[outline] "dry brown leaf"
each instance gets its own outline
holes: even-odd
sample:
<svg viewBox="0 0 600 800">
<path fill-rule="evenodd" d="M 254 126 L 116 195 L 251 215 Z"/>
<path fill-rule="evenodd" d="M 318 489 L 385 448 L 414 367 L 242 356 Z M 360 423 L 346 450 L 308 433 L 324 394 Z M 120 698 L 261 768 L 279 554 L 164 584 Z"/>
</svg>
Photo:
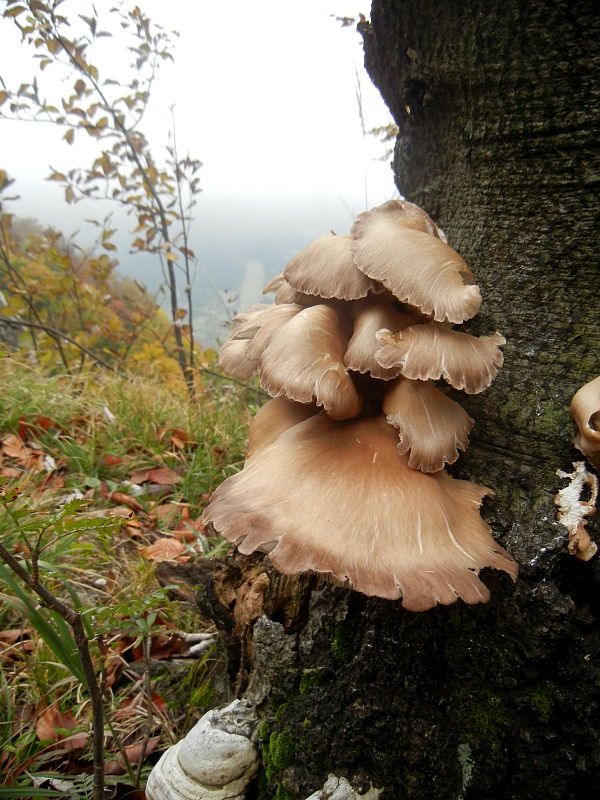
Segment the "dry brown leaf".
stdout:
<svg viewBox="0 0 600 800">
<path fill-rule="evenodd" d="M 46 707 L 38 717 L 35 727 L 35 731 L 38 738 L 43 741 L 61 741 L 61 746 L 69 750 L 80 749 L 86 742 L 89 735 L 85 732 L 78 732 L 72 735 L 67 736 L 62 732 L 56 729 L 71 730 L 77 726 L 78 722 L 72 714 L 59 711 L 57 702 L 53 705 Z"/>
<path fill-rule="evenodd" d="M 187 510 L 186 506 L 183 508 L 179 504 L 169 502 L 156 506 L 152 511 L 151 518 L 159 522 L 167 524 L 175 519 L 179 515 L 182 510 Z"/>
<path fill-rule="evenodd" d="M 126 506 L 116 506 L 108 510 L 100 509 L 98 513 L 91 512 L 88 516 L 110 516 L 108 517 L 116 516 L 128 518 L 132 516 L 134 512 L 132 509 Z"/>
<path fill-rule="evenodd" d="M 123 458 L 119 456 L 112 454 L 104 454 L 101 460 L 104 466 L 114 466 L 119 465 L 123 463 Z"/>
<path fill-rule="evenodd" d="M 124 748 L 127 758 L 130 764 L 136 764 L 140 758 L 143 746 L 143 741 L 133 745 L 129 745 Z M 118 775 L 125 772 L 125 767 L 123 762 L 120 758 L 113 761 L 107 761 L 105 764 L 105 774 L 110 775 Z M 144 754 L 146 758 L 156 747 L 160 740 L 160 736 L 150 737 Z"/>
<path fill-rule="evenodd" d="M 130 475 L 131 482 L 138 484 L 150 481 L 161 484 L 168 485 L 173 485 L 181 480 L 181 476 L 174 470 L 168 467 L 156 467 L 135 472 Z"/>
<path fill-rule="evenodd" d="M 198 538 L 198 531 L 194 524 L 191 520 L 180 520 L 171 532 L 172 534 L 178 541 L 190 543 L 195 542 Z"/>
<path fill-rule="evenodd" d="M 14 434 L 10 434 L 2 440 L 2 450 L 5 456 L 16 459 L 22 464 L 27 465 L 30 454 L 30 450 L 24 443 L 20 437 Z"/>
<path fill-rule="evenodd" d="M 43 416 L 36 416 L 28 420 L 22 415 L 19 420 L 18 431 L 20 438 L 24 441 L 33 438 L 41 432 L 47 431 L 51 429 L 62 430 L 61 426 L 49 417 Z"/>
<path fill-rule="evenodd" d="M 142 548 L 141 553 L 147 558 L 157 562 L 168 560 L 181 560 L 181 555 L 185 548 L 181 542 L 173 538 L 161 537 L 155 541 L 152 545 Z"/>
<path fill-rule="evenodd" d="M 23 474 L 23 470 L 17 468 L 11 467 L 2 467 L 0 470 L 0 476 L 11 478 L 20 478 Z"/>
<path fill-rule="evenodd" d="M 118 491 L 114 491 L 109 495 L 109 499 L 118 504 L 127 506 L 129 508 L 135 511 L 142 511 L 143 509 L 142 505 L 132 496 L 126 493 Z"/>
<path fill-rule="evenodd" d="M 8 644 L 13 644 L 25 636 L 28 636 L 31 629 L 21 628 L 16 628 L 12 629 L 7 629 L 0 631 L 0 642 Z"/>
</svg>

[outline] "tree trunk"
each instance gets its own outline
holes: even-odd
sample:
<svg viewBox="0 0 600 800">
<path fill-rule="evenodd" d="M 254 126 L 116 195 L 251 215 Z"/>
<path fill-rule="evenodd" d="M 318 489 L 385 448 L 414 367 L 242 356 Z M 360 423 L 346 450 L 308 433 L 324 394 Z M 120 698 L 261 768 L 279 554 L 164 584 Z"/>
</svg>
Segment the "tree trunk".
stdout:
<svg viewBox="0 0 600 800">
<path fill-rule="evenodd" d="M 598 556 L 585 563 L 567 553 L 564 527 L 555 520 L 554 494 L 563 484 L 554 472 L 583 457 L 573 449 L 569 402 L 576 389 L 599 373 L 600 327 L 597 198 L 600 171 L 597 126 L 600 19 L 595 1 L 552 0 L 374 0 L 371 24 L 362 24 L 367 66 L 400 127 L 393 166 L 400 192 L 429 211 L 473 270 L 485 298 L 481 313 L 467 327 L 473 334 L 501 332 L 507 337 L 504 367 L 489 391 L 461 402 L 476 421 L 470 448 L 451 472 L 495 489 L 482 510 L 498 541 L 520 561 L 520 576 L 515 586 L 506 575 L 487 569 L 482 577 L 493 593 L 490 604 L 473 607 L 460 603 L 419 614 L 404 610 L 400 605 L 303 578 L 296 596 L 304 600 L 293 609 L 273 599 L 279 590 L 272 571 L 270 588 L 262 589 L 267 614 L 255 622 L 246 665 L 251 671 L 246 696 L 259 703 L 264 771 L 255 795 L 264 798 L 303 798 L 320 787 L 330 772 L 349 777 L 358 788 L 383 787 L 382 800 L 582 799 L 600 796 Z M 232 613 L 232 595 L 220 602 L 213 592 L 209 606 Z M 230 644 L 251 627 L 229 625 Z M 250 584 L 262 573 L 252 558 Z M 597 537 L 597 522 L 587 528 Z"/>
</svg>

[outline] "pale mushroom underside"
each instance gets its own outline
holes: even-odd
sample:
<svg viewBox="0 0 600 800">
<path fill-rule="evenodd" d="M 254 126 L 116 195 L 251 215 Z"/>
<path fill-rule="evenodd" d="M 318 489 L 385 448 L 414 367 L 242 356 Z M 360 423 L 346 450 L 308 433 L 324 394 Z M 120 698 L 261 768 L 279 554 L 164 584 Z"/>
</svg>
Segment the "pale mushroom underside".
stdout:
<svg viewBox="0 0 600 800">
<path fill-rule="evenodd" d="M 389 203 L 359 215 L 352 229 L 352 250 L 356 266 L 369 277 L 382 283 L 400 301 L 412 305 L 441 322 L 446 321 L 457 324 L 473 317 L 481 306 L 481 297 L 479 289 L 473 282 L 472 274 L 462 257 L 439 237 L 408 226 L 404 217 L 393 204 Z"/>
<path fill-rule="evenodd" d="M 600 468 L 600 375 L 580 388 L 574 396 L 571 403 L 571 412 L 578 429 L 573 443 L 590 461 L 595 466 Z"/>
<path fill-rule="evenodd" d="M 284 395 L 289 399 L 302 403 L 310 403 L 314 400 L 317 405 L 323 406 L 333 419 L 344 419 L 356 416 L 362 408 L 362 402 L 351 378 L 343 364 L 343 357 L 350 335 L 349 320 L 335 308 L 329 305 L 318 305 L 304 309 L 279 330 L 272 339 L 260 358 L 259 371 L 261 386 L 273 397 Z"/>
<path fill-rule="evenodd" d="M 379 347 L 376 337 L 376 332 L 383 328 L 397 331 L 410 325 L 416 321 L 413 317 L 396 309 L 388 298 L 376 295 L 371 295 L 366 298 L 356 301 L 353 306 L 353 333 L 344 356 L 344 364 L 348 369 L 362 373 L 369 373 L 372 377 L 387 380 L 397 377 L 401 370 L 400 365 L 390 369 L 383 368 L 375 358 L 375 354 Z"/>
<path fill-rule="evenodd" d="M 288 428 L 248 461 L 243 471 L 227 479 L 215 492 L 202 518 L 246 554 L 264 549 L 277 569 L 289 575 L 309 570 L 330 574 L 364 593 L 391 599 L 402 597 L 405 608 L 420 612 L 437 604 L 450 604 L 460 597 L 467 603 L 486 602 L 490 592 L 477 576 L 480 569 L 491 566 L 516 576 L 516 563 L 494 540 L 477 510 L 489 490 L 466 481 L 454 480 L 443 471 L 429 476 L 409 467 L 407 457 L 398 453 L 396 433 L 382 415 L 336 423 L 322 412 Z"/>
<path fill-rule="evenodd" d="M 398 447 L 400 453 L 409 455 L 408 466 L 426 472 L 435 472 L 442 469 L 445 463 L 452 464 L 459 456 L 458 450 L 467 450 L 469 435 L 474 421 L 460 405 L 447 396 L 429 381 L 409 380 L 401 377 L 390 383 L 385 392 L 383 402 L 383 411 L 389 424 L 398 429 L 400 440 Z"/>
<path fill-rule="evenodd" d="M 487 388 L 496 375 L 504 357 L 499 347 L 505 343 L 505 339 L 498 333 L 483 337 L 475 337 L 463 332 L 455 330 L 444 324 L 432 322 L 411 326 L 393 335 L 389 330 L 378 331 L 377 338 L 381 346 L 376 355 L 377 361 L 385 368 L 401 367 L 402 375 L 413 380 L 436 380 L 443 378 L 455 388 L 463 390 L 468 394 L 476 394 Z"/>
<path fill-rule="evenodd" d="M 249 380 L 259 366 L 259 358 L 274 334 L 292 318 L 302 310 L 301 306 L 293 304 L 278 305 L 257 304 L 246 312 L 237 315 L 234 319 L 235 326 L 233 331 L 221 347 L 219 355 L 219 365 L 227 372 L 240 380 Z"/>
</svg>

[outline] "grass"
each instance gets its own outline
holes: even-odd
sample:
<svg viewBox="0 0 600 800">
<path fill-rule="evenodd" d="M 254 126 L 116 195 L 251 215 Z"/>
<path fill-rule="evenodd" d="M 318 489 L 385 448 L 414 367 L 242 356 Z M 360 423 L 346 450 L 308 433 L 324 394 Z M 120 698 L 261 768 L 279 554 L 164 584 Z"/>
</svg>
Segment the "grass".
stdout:
<svg viewBox="0 0 600 800">
<path fill-rule="evenodd" d="M 0 511 L 0 536 L 3 544 L 25 564 L 39 543 L 41 576 L 54 593 L 83 611 L 98 666 L 111 676 L 106 694 L 109 729 L 105 741 L 108 761 L 117 761 L 124 748 L 133 751 L 145 735 L 160 736 L 155 752 L 179 738 L 192 722 L 186 704 L 163 695 L 169 691 L 156 685 L 150 724 L 140 669 L 133 670 L 143 637 L 149 636 L 152 647 L 173 630 L 208 630 L 193 610 L 173 601 L 156 583 L 154 557 L 149 556 L 150 545 L 172 538 L 183 544 L 182 558 L 225 552 L 226 544 L 203 532 L 197 520 L 215 487 L 241 467 L 246 448 L 247 424 L 255 407 L 257 393 L 215 378 L 204 377 L 195 402 L 159 381 L 93 372 L 73 376 L 48 374 L 7 358 L 0 359 L 0 491 L 11 500 Z M 91 747 L 69 748 L 71 734 L 89 730 L 90 706 L 81 684 L 81 668 L 68 627 L 56 613 L 39 606 L 2 562 L 0 564 L 0 678 L 0 788 L 0 798 L 32 785 L 28 774 L 58 770 L 72 781 L 70 797 L 85 797 Z M 221 664 L 213 651 L 185 678 L 199 717 L 214 697 L 210 680 Z M 53 741 L 43 739 L 43 715 L 53 712 L 70 727 Z M 152 658 L 161 658 L 158 644 Z"/>
</svg>

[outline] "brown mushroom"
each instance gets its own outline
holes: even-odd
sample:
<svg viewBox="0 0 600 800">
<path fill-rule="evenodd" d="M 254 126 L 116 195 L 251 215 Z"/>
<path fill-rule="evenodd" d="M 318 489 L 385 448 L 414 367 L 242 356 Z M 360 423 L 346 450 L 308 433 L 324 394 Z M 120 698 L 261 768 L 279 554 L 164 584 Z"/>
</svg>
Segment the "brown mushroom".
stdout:
<svg viewBox="0 0 600 800">
<path fill-rule="evenodd" d="M 248 436 L 248 448 L 246 459 L 247 460 L 255 455 L 278 438 L 284 431 L 300 422 L 317 413 L 319 409 L 313 404 L 298 403 L 281 396 L 267 401 L 259 410 L 253 418 L 250 424 Z"/>
<path fill-rule="evenodd" d="M 399 375 L 401 370 L 400 366 L 385 370 L 374 357 L 380 346 L 376 338 L 376 332 L 383 328 L 397 331 L 415 323 L 415 318 L 410 315 L 397 310 L 392 303 L 393 298 L 388 293 L 384 295 L 370 295 L 363 299 L 355 301 L 353 305 L 353 333 L 344 356 L 344 364 L 348 369 L 362 373 L 369 373 L 372 377 L 388 380 Z"/>
<path fill-rule="evenodd" d="M 574 444 L 586 457 L 595 468 L 600 469 L 600 375 L 580 388 L 574 396 L 571 403 L 571 412 L 578 429 L 574 439 Z"/>
<path fill-rule="evenodd" d="M 417 217 L 407 213 L 402 201 L 391 201 L 359 216 L 352 229 L 352 249 L 355 265 L 367 276 L 382 283 L 399 300 L 416 307 L 440 322 L 462 323 L 476 314 L 481 304 L 481 295 L 470 270 L 462 258 L 441 238 L 428 232 L 426 224 L 419 226 Z"/>
<path fill-rule="evenodd" d="M 287 282 L 282 274 L 277 276 L 267 283 L 262 291 L 264 295 L 275 291 L 275 304 L 293 303 L 298 304 L 304 307 L 321 303 L 322 298 L 304 293 L 292 288 Z"/>
<path fill-rule="evenodd" d="M 344 419 L 356 416 L 362 408 L 362 402 L 343 363 L 343 358 L 350 335 L 349 319 L 334 306 L 322 304 L 304 309 L 282 327 L 272 339 L 260 358 L 259 371 L 261 386 L 273 397 L 284 395 L 289 399 L 302 403 L 311 403 L 314 399 L 317 405 L 322 405 L 333 419 Z"/>
<path fill-rule="evenodd" d="M 505 339 L 499 333 L 478 338 L 453 329 L 446 324 L 432 322 L 426 324 L 410 326 L 393 335 L 389 330 L 378 331 L 377 338 L 381 346 L 376 353 L 377 360 L 384 368 L 389 369 L 399 366 L 404 377 L 416 380 L 435 380 L 443 378 L 455 388 L 464 390 L 468 394 L 476 394 L 487 388 L 496 375 L 504 357 L 499 347 L 505 343 Z"/>
<path fill-rule="evenodd" d="M 241 380 L 248 380 L 258 367 L 258 359 L 268 344 L 274 333 L 282 327 L 288 321 L 302 310 L 301 306 L 293 304 L 275 305 L 258 304 L 254 306 L 247 312 L 236 315 L 233 321 L 235 325 L 234 330 L 222 346 L 219 355 L 219 364 L 226 371 Z"/>
<path fill-rule="evenodd" d="M 364 297 L 375 288 L 374 282 L 367 277 L 355 266 L 352 255 L 350 236 L 329 234 L 314 241 L 294 257 L 285 268 L 283 274 L 287 282 L 292 288 L 309 295 L 316 295 L 324 299 L 352 300 Z"/>
<path fill-rule="evenodd" d="M 468 445 L 468 437 L 474 421 L 459 404 L 450 399 L 430 381 L 411 380 L 401 377 L 386 386 L 383 402 L 383 410 L 389 423 L 399 430 L 400 441 L 398 447 L 400 454 L 409 454 L 408 463 L 410 467 L 426 472 L 436 472 L 443 469 L 445 463 L 453 463 L 459 457 L 458 449 L 466 450 Z"/>
<path fill-rule="evenodd" d="M 353 588 L 366 594 L 395 599 L 402 596 L 405 608 L 418 612 L 462 598 L 466 603 L 486 602 L 490 592 L 476 575 L 486 565 L 505 571 L 515 579 L 518 567 L 509 555 L 496 544 L 478 511 L 483 497 L 491 492 L 470 482 L 452 479 L 443 471 L 428 475 L 410 468 L 407 457 L 398 452 L 395 432 L 382 415 L 336 423 L 322 412 L 285 430 L 271 443 L 251 458 L 241 472 L 227 479 L 214 494 L 203 516 L 203 523 L 210 524 L 226 538 L 237 543 L 244 555 L 264 548 L 277 570 L 291 575 L 308 570 L 332 574 L 337 580 L 348 580 Z"/>
</svg>

